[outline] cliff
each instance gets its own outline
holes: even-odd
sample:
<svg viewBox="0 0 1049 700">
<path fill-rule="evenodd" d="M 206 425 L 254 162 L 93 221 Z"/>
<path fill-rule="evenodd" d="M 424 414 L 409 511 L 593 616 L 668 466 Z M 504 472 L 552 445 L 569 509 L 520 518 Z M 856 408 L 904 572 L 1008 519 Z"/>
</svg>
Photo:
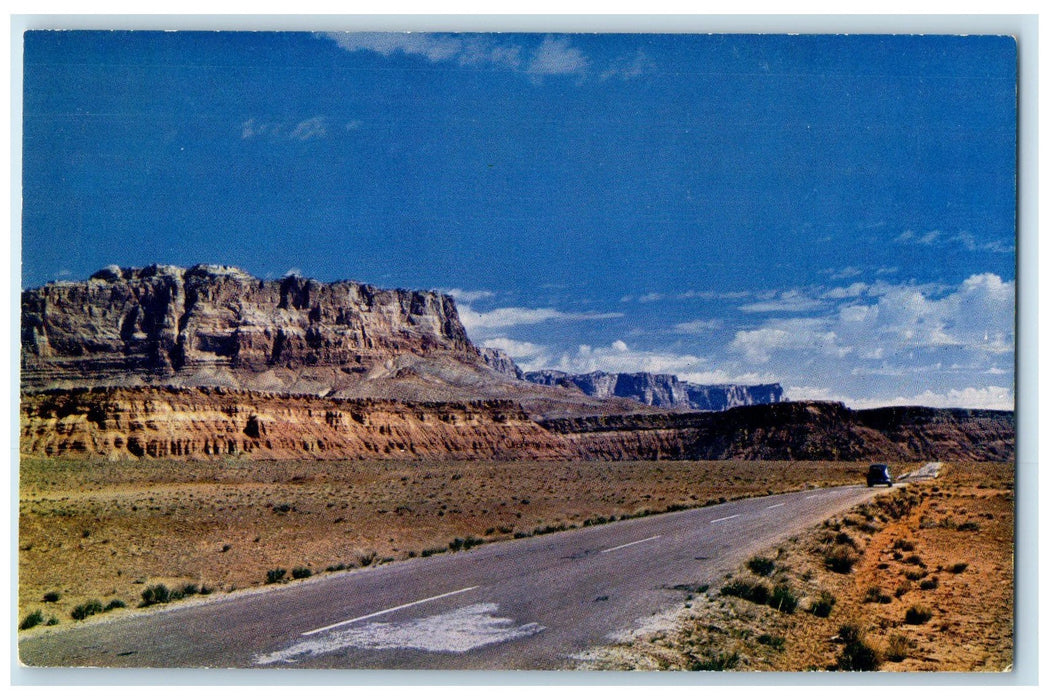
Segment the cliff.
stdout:
<svg viewBox="0 0 1049 700">
<path fill-rule="evenodd" d="M 750 386 L 725 384 L 715 385 L 698 385 L 680 380 L 675 375 L 646 373 L 609 373 L 598 371 L 586 374 L 570 374 L 554 370 L 540 370 L 524 373 L 524 377 L 527 381 L 546 386 L 557 386 L 576 389 L 588 396 L 599 398 L 621 397 L 643 404 L 671 410 L 710 411 L 720 411 L 739 406 L 776 403 L 783 400 L 783 390 L 779 384 L 754 385 Z"/>
<path fill-rule="evenodd" d="M 321 393 L 336 391 L 397 356 L 444 357 L 460 364 L 483 366 L 478 352 L 467 337 L 451 298 L 439 293 L 381 289 L 353 282 L 324 283 L 293 276 L 271 281 L 258 280 L 235 268 L 201 265 L 188 269 L 156 265 L 140 269 L 105 268 L 86 282 L 51 284 L 22 293 L 22 378 L 25 389 L 89 386 L 150 384 L 211 385 Z"/>
<path fill-rule="evenodd" d="M 154 458 L 214 458 L 246 455 L 254 459 L 421 459 L 569 459 L 578 454 L 564 439 L 539 427 L 512 401 L 450 402 L 439 403 L 337 399 L 214 388 L 139 388 L 61 390 L 23 395 L 21 414 L 21 453 L 57 457 L 101 457 L 109 459 Z"/>
<path fill-rule="evenodd" d="M 839 403 L 811 402 L 790 402 L 733 408 L 723 412 L 580 417 L 539 421 L 544 428 L 564 436 L 588 459 L 684 459 L 707 460 L 734 459 L 754 460 L 779 459 L 864 461 L 871 460 L 906 461 L 934 460 L 1011 461 L 1015 459 L 1015 429 L 1012 411 L 940 409 L 913 407 L 854 411 Z"/>
</svg>

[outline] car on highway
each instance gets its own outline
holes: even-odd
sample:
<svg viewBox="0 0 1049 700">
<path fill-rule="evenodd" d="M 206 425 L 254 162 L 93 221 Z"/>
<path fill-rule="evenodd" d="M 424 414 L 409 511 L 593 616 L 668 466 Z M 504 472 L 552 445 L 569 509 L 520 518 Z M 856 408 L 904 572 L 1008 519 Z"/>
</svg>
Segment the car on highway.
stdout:
<svg viewBox="0 0 1049 700">
<path fill-rule="evenodd" d="M 884 484 L 891 487 L 893 483 L 888 465 L 881 463 L 870 464 L 868 469 L 866 479 L 868 488 L 880 484 Z"/>
</svg>

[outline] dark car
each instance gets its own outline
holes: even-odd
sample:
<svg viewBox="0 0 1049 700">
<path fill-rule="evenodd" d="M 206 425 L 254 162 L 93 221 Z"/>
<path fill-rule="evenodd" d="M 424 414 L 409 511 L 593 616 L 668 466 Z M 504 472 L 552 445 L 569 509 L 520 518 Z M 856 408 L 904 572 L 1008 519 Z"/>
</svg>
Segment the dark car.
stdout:
<svg viewBox="0 0 1049 700">
<path fill-rule="evenodd" d="M 892 478 L 887 464 L 876 463 L 869 466 L 867 474 L 867 486 L 872 487 L 879 484 L 884 484 L 889 486 L 893 486 Z"/>
</svg>

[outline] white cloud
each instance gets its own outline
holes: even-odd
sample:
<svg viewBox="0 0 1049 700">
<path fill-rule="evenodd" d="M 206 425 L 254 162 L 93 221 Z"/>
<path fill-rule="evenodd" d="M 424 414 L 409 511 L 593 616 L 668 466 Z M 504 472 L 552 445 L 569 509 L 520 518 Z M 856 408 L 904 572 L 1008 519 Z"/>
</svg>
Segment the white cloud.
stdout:
<svg viewBox="0 0 1049 700">
<path fill-rule="evenodd" d="M 301 121 L 290 127 L 283 122 L 259 120 L 252 118 L 241 123 L 241 138 L 245 140 L 266 137 L 272 140 L 293 140 L 304 141 L 327 136 L 327 118 L 319 115 Z"/>
<path fill-rule="evenodd" d="M 486 339 L 483 343 L 483 347 L 495 348 L 505 351 L 521 368 L 536 369 L 545 368 L 550 360 L 549 350 L 546 346 L 524 341 L 520 341 L 505 337 Z"/>
<path fill-rule="evenodd" d="M 976 236 L 968 231 L 959 231 L 953 234 L 947 234 L 938 230 L 933 230 L 922 234 L 918 234 L 908 229 L 894 239 L 895 242 L 904 244 L 928 246 L 955 246 L 970 252 L 986 252 L 1008 254 L 1015 252 L 1015 242 L 1001 239 L 991 240 L 977 240 Z"/>
<path fill-rule="evenodd" d="M 423 57 L 432 62 L 450 60 L 458 56 L 463 51 L 463 42 L 460 38 L 421 33 L 340 32 L 336 32 L 325 34 L 340 47 L 348 51 L 371 51 L 387 57 L 398 52 L 406 55 Z"/>
<path fill-rule="evenodd" d="M 569 321 L 596 320 L 622 317 L 622 313 L 599 313 L 595 312 L 569 313 L 550 308 L 503 307 L 484 312 L 474 311 L 467 303 L 459 306 L 460 319 L 467 331 L 471 332 L 475 330 L 512 327 L 522 325 L 531 325 L 551 321 Z"/>
<path fill-rule="evenodd" d="M 642 303 L 649 303 L 661 301 L 665 298 L 664 294 L 656 292 L 650 292 L 652 293 L 647 293 L 639 297 L 638 301 Z"/>
<path fill-rule="evenodd" d="M 606 347 L 595 347 L 588 345 L 580 345 L 573 353 L 564 353 L 552 368 L 572 373 L 586 373 L 600 370 L 610 372 L 645 372 L 682 375 L 686 373 L 709 370 L 707 359 L 689 354 L 677 354 L 666 352 L 635 350 L 622 340 L 617 340 Z"/>
<path fill-rule="evenodd" d="M 304 141 L 325 136 L 327 134 L 326 119 L 322 116 L 317 116 L 300 122 L 294 127 L 289 135 L 289 139 Z"/>
<path fill-rule="evenodd" d="M 567 36 L 546 36 L 534 54 L 526 72 L 534 76 L 569 75 L 584 75 L 589 67 L 589 61 L 578 48 L 572 47 Z"/>
<path fill-rule="evenodd" d="M 470 291 L 457 288 L 442 290 L 446 294 L 452 297 L 459 303 L 468 304 L 484 299 L 496 296 L 493 292 L 486 290 L 478 290 Z"/>
<path fill-rule="evenodd" d="M 869 289 L 869 285 L 861 282 L 856 282 L 846 287 L 837 287 L 829 290 L 823 294 L 823 298 L 830 299 L 841 299 L 861 296 Z"/>
<path fill-rule="evenodd" d="M 614 61 L 608 69 L 601 73 L 600 78 L 603 81 L 613 78 L 618 78 L 622 80 L 630 80 L 655 71 L 657 67 L 654 61 L 639 49 L 633 56 L 623 57 Z"/>
<path fill-rule="evenodd" d="M 851 347 L 841 345 L 836 333 L 827 329 L 827 323 L 820 319 L 787 319 L 770 321 L 765 327 L 750 331 L 738 331 L 730 345 L 730 349 L 743 354 L 753 363 L 768 363 L 775 352 L 800 350 L 815 351 L 825 355 L 843 357 L 852 351 Z"/>
<path fill-rule="evenodd" d="M 881 397 L 871 397 L 859 399 L 844 395 L 825 387 L 803 386 L 791 386 L 785 389 L 785 394 L 794 400 L 833 401 L 841 402 L 853 409 L 877 408 L 887 406 L 922 406 L 940 408 L 958 408 L 1004 410 L 1014 410 L 1015 405 L 1012 391 L 1006 387 L 990 386 L 980 388 L 968 387 L 961 389 L 952 389 L 942 392 L 926 391 L 911 395 L 888 395 Z"/>
<path fill-rule="evenodd" d="M 586 75 L 591 62 L 580 49 L 572 45 L 568 36 L 547 36 L 529 57 L 523 46 L 487 36 L 453 35 L 418 33 L 393 33 L 345 32 L 324 34 L 345 51 L 369 51 L 387 57 L 397 54 L 420 57 L 432 63 L 453 62 L 465 67 L 481 67 L 488 66 L 524 72 L 536 78 L 547 76 Z M 614 65 L 606 72 L 628 79 L 639 75 L 651 65 L 647 58 L 641 51 L 635 57 Z"/>
</svg>

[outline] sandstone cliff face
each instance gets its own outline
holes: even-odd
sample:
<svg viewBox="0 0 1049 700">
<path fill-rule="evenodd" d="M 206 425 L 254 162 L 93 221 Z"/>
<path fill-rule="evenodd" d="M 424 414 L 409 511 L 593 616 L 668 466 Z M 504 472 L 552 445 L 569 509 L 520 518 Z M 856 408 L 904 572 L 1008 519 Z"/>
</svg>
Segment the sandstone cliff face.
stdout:
<svg viewBox="0 0 1049 700">
<path fill-rule="evenodd" d="M 605 399 L 615 397 L 626 398 L 646 405 L 675 410 L 720 411 L 739 406 L 775 403 L 783 401 L 783 391 L 779 384 L 745 386 L 741 385 L 699 385 L 679 380 L 675 375 L 646 373 L 608 373 L 600 371 L 584 374 L 570 374 L 554 370 L 540 370 L 524 373 L 524 377 L 527 381 L 546 386 L 558 386 L 577 389 L 588 396 Z"/>
<path fill-rule="evenodd" d="M 23 395 L 21 417 L 21 453 L 57 457 L 100 457 L 109 459 L 250 457 L 254 459 L 571 459 L 579 455 L 562 436 L 552 434 L 532 422 L 516 403 L 504 401 L 425 403 L 372 400 L 346 400 L 212 388 L 124 388 L 101 390 L 54 391 Z"/>
<path fill-rule="evenodd" d="M 445 356 L 462 363 L 481 365 L 479 353 L 468 339 L 451 298 L 435 292 L 386 290 L 352 282 L 323 283 L 294 276 L 272 281 L 259 280 L 235 268 L 202 265 L 187 269 L 170 266 L 152 266 L 141 269 L 106 268 L 85 282 L 51 284 L 22 294 L 22 377 L 25 388 L 172 383 L 192 385 L 218 385 L 295 390 L 294 383 L 317 368 L 335 369 L 304 388 L 311 393 L 330 391 L 394 357 L 408 355 L 432 357 Z"/>
</svg>

